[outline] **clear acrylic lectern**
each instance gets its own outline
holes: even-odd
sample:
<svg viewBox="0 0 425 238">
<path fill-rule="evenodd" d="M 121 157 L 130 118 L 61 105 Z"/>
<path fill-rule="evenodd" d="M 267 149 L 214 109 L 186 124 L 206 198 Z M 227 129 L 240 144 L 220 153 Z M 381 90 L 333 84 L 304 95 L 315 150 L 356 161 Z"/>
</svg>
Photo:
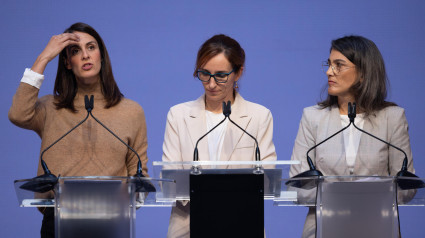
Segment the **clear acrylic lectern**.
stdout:
<svg viewBox="0 0 425 238">
<path fill-rule="evenodd" d="M 419 178 L 367 176 L 325 176 L 321 177 L 316 177 L 293 179 L 282 179 L 282 183 L 281 197 L 274 200 L 277 206 L 310 206 L 316 208 L 316 238 L 338 238 L 342 237 L 349 238 L 354 237 L 393 238 L 397 238 L 401 236 L 398 212 L 398 206 L 425 206 L 425 190 L 423 186 L 424 179 Z M 290 184 L 317 185 L 315 186 L 299 187 L 289 186 L 286 184 Z"/>
<path fill-rule="evenodd" d="M 15 181 L 15 186 L 20 206 L 25 207 L 55 207 L 55 227 L 56 237 L 61 238 L 73 238 L 77 237 L 82 238 L 131 238 L 135 237 L 135 233 L 134 220 L 136 216 L 135 211 L 136 207 L 147 206 L 170 206 L 173 204 L 156 197 L 156 194 L 161 192 L 162 187 L 168 187 L 172 188 L 175 184 L 173 180 L 132 177 L 59 177 L 54 190 L 43 193 L 33 193 L 20 187 L 32 179 L 20 180 Z"/>
<path fill-rule="evenodd" d="M 299 163 L 295 161 L 196 161 L 194 162 L 153 162 L 155 176 L 176 181 L 176 186 L 172 188 L 163 188 L 163 198 L 177 201 L 190 202 L 190 232 L 191 238 L 224 237 L 264 237 L 264 199 L 272 199 L 280 194 L 282 171 L 288 172 L 290 165 Z M 212 224 L 221 229 L 211 229 Z"/>
</svg>

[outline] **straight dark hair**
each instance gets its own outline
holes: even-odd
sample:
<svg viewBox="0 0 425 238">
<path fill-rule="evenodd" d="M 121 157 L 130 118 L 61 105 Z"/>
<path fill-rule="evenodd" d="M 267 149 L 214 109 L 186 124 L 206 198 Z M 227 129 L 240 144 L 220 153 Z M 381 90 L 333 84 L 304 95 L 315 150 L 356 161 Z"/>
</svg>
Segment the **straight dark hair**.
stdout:
<svg viewBox="0 0 425 238">
<path fill-rule="evenodd" d="M 383 58 L 377 46 L 370 40 L 364 37 L 352 35 L 337 39 L 332 41 L 330 51 L 335 50 L 342 54 L 355 65 L 359 77 L 349 90 L 353 95 L 358 108 L 367 115 L 389 106 L 396 106 L 395 103 L 385 101 L 387 94 L 387 87 L 389 83 L 386 72 Z M 318 103 L 320 107 L 325 108 L 338 105 L 338 100 L 337 96 L 333 96 L 328 94 L 327 99 Z"/>
<path fill-rule="evenodd" d="M 106 101 L 105 108 L 109 108 L 118 104 L 121 100 L 123 96 L 117 85 L 112 72 L 112 68 L 109 56 L 104 43 L 100 36 L 92 27 L 87 24 L 79 22 L 72 25 L 63 32 L 65 33 L 82 32 L 91 35 L 97 41 L 101 55 L 101 61 L 100 80 L 102 93 Z M 66 60 L 68 60 L 67 50 L 65 47 L 59 55 L 58 68 L 54 88 L 55 105 L 57 109 L 66 108 L 75 112 L 74 101 L 78 88 L 77 82 L 74 74 L 72 70 L 66 68 Z"/>
<path fill-rule="evenodd" d="M 197 70 L 204 66 L 210 59 L 223 52 L 227 59 L 231 64 L 235 74 L 239 74 L 241 69 L 245 63 L 245 53 L 243 49 L 237 41 L 230 37 L 223 34 L 215 35 L 202 44 L 198 52 L 194 71 L 193 76 L 197 78 Z"/>
</svg>

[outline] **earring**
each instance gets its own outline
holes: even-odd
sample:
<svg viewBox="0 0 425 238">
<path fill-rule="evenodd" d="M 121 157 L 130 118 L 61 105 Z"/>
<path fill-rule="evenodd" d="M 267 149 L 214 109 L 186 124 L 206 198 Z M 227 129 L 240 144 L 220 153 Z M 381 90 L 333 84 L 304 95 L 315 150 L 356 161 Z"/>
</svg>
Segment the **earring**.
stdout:
<svg viewBox="0 0 425 238">
<path fill-rule="evenodd" d="M 238 82 L 236 80 L 234 87 L 234 89 L 238 90 L 239 89 Z"/>
</svg>

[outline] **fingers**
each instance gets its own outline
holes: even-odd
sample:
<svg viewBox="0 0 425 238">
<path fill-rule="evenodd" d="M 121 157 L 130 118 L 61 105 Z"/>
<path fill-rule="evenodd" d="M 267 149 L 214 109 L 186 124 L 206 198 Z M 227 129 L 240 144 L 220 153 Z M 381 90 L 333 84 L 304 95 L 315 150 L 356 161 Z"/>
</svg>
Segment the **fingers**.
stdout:
<svg viewBox="0 0 425 238">
<path fill-rule="evenodd" d="M 79 36 L 77 34 L 73 33 L 61 33 L 63 34 L 56 35 L 52 37 L 52 40 L 61 45 L 63 48 L 71 44 L 76 43 L 80 40 Z"/>
</svg>

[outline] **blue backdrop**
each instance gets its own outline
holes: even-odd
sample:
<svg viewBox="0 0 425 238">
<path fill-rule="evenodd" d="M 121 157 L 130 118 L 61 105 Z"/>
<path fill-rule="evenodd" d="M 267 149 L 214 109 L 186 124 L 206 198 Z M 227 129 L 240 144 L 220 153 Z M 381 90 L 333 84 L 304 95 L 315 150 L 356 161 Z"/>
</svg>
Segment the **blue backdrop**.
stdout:
<svg viewBox="0 0 425 238">
<path fill-rule="evenodd" d="M 152 172 L 152 161 L 161 160 L 163 138 L 167 111 L 172 105 L 195 99 L 203 93 L 203 87 L 192 76 L 197 50 L 206 39 L 217 33 L 227 34 L 239 41 L 247 55 L 246 70 L 240 83 L 240 92 L 246 99 L 264 105 L 272 111 L 274 119 L 274 140 L 279 160 L 289 160 L 303 108 L 314 104 L 320 99 L 320 92 L 327 83 L 325 74 L 321 71 L 321 61 L 328 59 L 330 40 L 350 34 L 362 35 L 374 41 L 380 49 L 385 60 L 391 85 L 389 99 L 405 108 L 410 128 L 411 143 L 417 175 L 425 176 L 425 162 L 421 159 L 425 151 L 423 144 L 425 113 L 424 108 L 425 68 L 425 0 L 388 1 L 365 0 L 349 1 L 311 0 L 293 1 L 205 1 L 201 0 L 165 1 L 83 1 L 23 1 L 3 0 L 0 9 L 0 61 L 1 99 L 0 110 L 2 165 L 0 169 L 0 183 L 2 190 L 0 197 L 0 237 L 38 237 L 42 215 L 35 209 L 18 207 L 12 180 L 33 177 L 36 173 L 41 139 L 33 132 L 17 128 L 8 121 L 7 113 L 24 69 L 31 66 L 52 35 L 60 33 L 74 22 L 81 21 L 92 25 L 104 39 L 112 61 L 114 74 L 121 90 L 125 96 L 138 102 L 145 110 L 148 129 L 148 143 L 149 168 Z M 307 208 L 291 208 L 274 207 L 270 201 L 265 203 L 265 226 L 268 237 L 300 237 Z M 137 211 L 137 237 L 166 237 L 170 208 L 143 208 Z M 402 231 L 403 237 L 421 237 L 425 210 L 420 207 L 400 208 Z M 57 65 L 57 58 L 48 65 L 40 95 L 52 94 Z"/>
</svg>

